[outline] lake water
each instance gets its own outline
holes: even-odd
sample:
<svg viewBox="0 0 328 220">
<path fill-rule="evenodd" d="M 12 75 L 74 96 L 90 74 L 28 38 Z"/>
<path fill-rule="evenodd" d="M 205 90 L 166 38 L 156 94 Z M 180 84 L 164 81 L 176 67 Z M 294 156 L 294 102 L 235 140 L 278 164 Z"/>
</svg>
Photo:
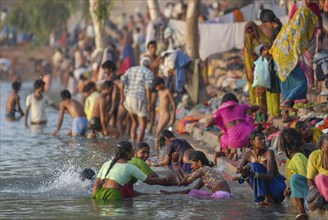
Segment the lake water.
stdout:
<svg viewBox="0 0 328 220">
<path fill-rule="evenodd" d="M 186 195 L 159 195 L 159 189 L 176 190 L 181 188 L 173 187 L 149 186 L 140 182 L 135 186 L 138 191 L 150 194 L 119 202 L 96 203 L 90 196 L 91 192 L 90 182 L 80 180 L 78 173 L 87 166 L 97 171 L 104 162 L 113 156 L 113 151 L 116 141 L 108 139 L 90 140 L 83 138 L 64 137 L 71 125 L 71 120 L 69 116 L 65 116 L 64 121 L 59 137 L 50 136 L 57 123 L 58 111 L 50 108 L 47 109 L 48 124 L 44 126 L 33 126 L 28 129 L 24 128 L 24 120 L 9 122 L 5 120 L 5 100 L 12 87 L 7 83 L 1 82 L 0 136 L 1 140 L 0 163 L 0 219 L 24 219 L 28 218 L 43 219 L 100 219 L 104 218 L 117 219 L 239 219 L 294 219 L 297 213 L 288 201 L 273 207 L 257 207 L 252 200 L 251 191 L 245 186 L 229 181 L 233 194 L 233 198 L 225 200 L 205 199 L 192 198 Z M 24 83 L 20 94 L 22 105 L 25 112 L 25 100 L 27 95 L 32 92 L 32 83 Z M 165 168 L 154 169 L 161 175 L 169 171 Z"/>
</svg>

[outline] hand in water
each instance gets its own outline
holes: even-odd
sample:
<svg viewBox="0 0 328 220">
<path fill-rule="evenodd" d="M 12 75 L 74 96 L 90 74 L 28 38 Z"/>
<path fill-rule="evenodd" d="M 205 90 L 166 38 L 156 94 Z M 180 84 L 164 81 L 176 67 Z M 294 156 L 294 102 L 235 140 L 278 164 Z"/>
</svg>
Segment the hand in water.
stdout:
<svg viewBox="0 0 328 220">
<path fill-rule="evenodd" d="M 52 136 L 56 136 L 58 132 L 57 130 L 53 131 L 51 134 Z"/>
</svg>

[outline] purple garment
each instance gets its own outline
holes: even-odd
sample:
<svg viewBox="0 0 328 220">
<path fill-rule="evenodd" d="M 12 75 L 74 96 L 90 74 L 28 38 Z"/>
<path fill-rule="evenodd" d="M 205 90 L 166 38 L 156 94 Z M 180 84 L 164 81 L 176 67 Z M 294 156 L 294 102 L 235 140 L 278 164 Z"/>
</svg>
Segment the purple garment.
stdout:
<svg viewBox="0 0 328 220">
<path fill-rule="evenodd" d="M 214 193 L 207 191 L 195 189 L 193 189 L 187 194 L 190 196 L 198 198 L 206 198 L 211 197 L 217 199 L 227 199 L 232 197 L 231 193 L 224 191 L 218 191 Z"/>
<path fill-rule="evenodd" d="M 183 155 L 186 150 L 192 149 L 192 147 L 186 140 L 182 139 L 179 139 L 177 138 L 170 142 L 170 143 L 167 150 L 167 154 L 171 159 L 174 152 L 178 152 L 179 156 L 179 158 L 178 162 L 181 163 L 182 163 Z"/>
</svg>

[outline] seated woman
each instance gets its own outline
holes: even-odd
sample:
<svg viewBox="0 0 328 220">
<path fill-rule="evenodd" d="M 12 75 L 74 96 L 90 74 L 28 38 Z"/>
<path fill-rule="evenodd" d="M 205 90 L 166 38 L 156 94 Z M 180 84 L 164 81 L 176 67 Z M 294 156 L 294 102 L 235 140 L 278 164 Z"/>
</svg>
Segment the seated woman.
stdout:
<svg viewBox="0 0 328 220">
<path fill-rule="evenodd" d="M 307 199 L 308 207 L 309 210 L 315 210 L 321 208 L 328 209 L 328 150 L 328 134 L 323 134 L 320 138 L 318 145 L 319 145 L 320 149 L 315 151 L 311 153 L 308 161 L 307 180 L 308 185 L 310 190 L 310 194 Z"/>
<path fill-rule="evenodd" d="M 212 169 L 213 163 L 209 162 L 209 161 L 204 153 L 200 151 L 193 151 L 189 157 L 191 166 L 194 172 L 186 176 L 184 176 L 182 172 L 178 163 L 174 163 L 173 167 L 174 167 L 175 172 L 176 170 L 180 181 L 179 180 L 178 186 L 186 186 L 190 184 L 197 179 L 200 179 L 200 182 L 197 187 L 198 188 L 194 187 L 194 189 L 168 193 L 164 192 L 166 194 L 180 193 L 198 197 L 211 197 L 220 199 L 225 198 L 231 198 L 231 191 L 229 185 L 219 172 L 213 168 Z M 207 187 L 210 191 L 199 190 L 204 186 Z"/>
<path fill-rule="evenodd" d="M 279 145 L 281 149 L 285 152 L 287 158 L 290 160 L 286 168 L 287 178 L 287 187 L 285 191 L 285 196 L 289 196 L 293 199 L 296 206 L 298 210 L 298 214 L 295 219 L 308 219 L 304 206 L 304 201 L 307 197 L 309 193 L 309 188 L 308 188 L 306 179 L 308 159 L 305 155 L 301 146 L 303 145 L 300 135 L 295 129 L 291 128 L 287 128 L 282 131 L 279 138 L 280 142 Z"/>
<path fill-rule="evenodd" d="M 136 149 L 134 157 L 130 160 L 129 159 L 129 163 L 135 166 L 140 169 L 143 173 L 147 175 L 147 177 L 153 177 L 158 178 L 158 177 L 157 173 L 153 171 L 145 161 L 149 158 L 150 148 L 150 146 L 145 142 L 141 142 L 137 144 L 137 149 Z M 139 180 L 134 177 L 132 177 L 130 181 L 121 189 L 123 198 L 130 198 L 134 196 L 142 194 L 140 192 L 134 191 L 133 184 L 134 184 Z M 168 183 L 164 183 L 166 184 L 160 184 L 158 185 L 172 186 L 172 184 Z M 126 144 L 128 144 L 132 147 L 131 143 L 126 141 Z"/>
<path fill-rule="evenodd" d="M 145 174 L 139 169 L 127 161 L 133 157 L 134 153 L 131 143 L 124 141 L 117 144 L 117 145 L 115 158 L 104 163 L 101 168 L 98 174 L 95 182 L 93 188 L 93 199 L 116 200 L 122 200 L 122 194 L 121 189 L 125 184 L 129 182 L 132 177 L 134 177 L 148 184 L 154 185 L 157 184 L 173 184 L 175 180 L 172 178 L 163 177 L 165 178 L 150 177 Z"/>
<path fill-rule="evenodd" d="M 229 158 L 236 160 L 238 159 L 237 149 L 247 146 L 249 142 L 249 135 L 254 129 L 254 121 L 251 115 L 252 113 L 250 105 L 238 104 L 238 100 L 236 96 L 232 93 L 228 93 L 223 96 L 221 105 L 219 109 L 214 113 L 213 118 L 207 125 L 206 127 L 210 127 L 215 123 L 222 131 L 221 136 L 219 141 L 221 149 L 226 155 L 230 153 Z M 216 152 L 215 156 L 215 160 L 220 153 Z M 229 152 L 231 149 L 231 153 Z"/>
<path fill-rule="evenodd" d="M 319 128 L 311 127 L 308 125 L 303 121 L 297 121 L 295 125 L 295 129 L 298 131 L 301 136 L 302 140 L 306 143 L 309 143 L 318 144 L 318 142 L 320 137 L 323 133 Z"/>
<path fill-rule="evenodd" d="M 167 154 L 163 160 L 156 164 L 156 163 L 151 165 L 154 166 L 167 166 L 171 165 L 173 152 L 174 153 L 178 153 L 179 157 L 178 161 L 180 166 L 182 170 L 186 172 L 190 172 L 191 170 L 190 164 L 188 162 L 189 154 L 194 150 L 192 147 L 186 140 L 182 139 L 176 138 L 172 132 L 168 130 L 163 130 L 160 135 L 159 139 L 158 140 L 158 146 L 162 147 L 166 145 L 168 146 L 167 151 L 166 149 Z"/>
<path fill-rule="evenodd" d="M 237 171 L 240 175 L 240 178 L 247 179 L 247 181 L 253 190 L 254 194 L 254 198 L 255 202 L 259 205 L 271 205 L 275 203 L 281 203 L 284 199 L 284 192 L 286 185 L 284 181 L 285 179 L 279 172 L 273 151 L 269 150 L 265 145 L 265 137 L 263 133 L 259 131 L 253 131 L 249 137 L 251 149 L 244 154 L 241 161 L 237 167 Z"/>
</svg>

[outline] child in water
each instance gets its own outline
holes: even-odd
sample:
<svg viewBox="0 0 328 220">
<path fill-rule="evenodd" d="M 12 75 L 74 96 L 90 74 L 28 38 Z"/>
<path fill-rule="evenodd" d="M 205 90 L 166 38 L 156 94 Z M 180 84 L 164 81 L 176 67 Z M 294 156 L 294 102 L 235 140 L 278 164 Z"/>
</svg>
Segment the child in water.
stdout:
<svg viewBox="0 0 328 220">
<path fill-rule="evenodd" d="M 189 157 L 189 162 L 194 172 L 189 175 L 185 176 L 183 174 L 178 163 L 174 163 L 173 166 L 174 170 L 178 172 L 177 173 L 179 178 L 178 186 L 186 186 L 190 184 L 197 179 L 200 179 L 200 185 L 198 185 L 198 189 L 186 190 L 173 193 L 180 193 L 187 194 L 191 196 L 210 197 L 220 199 L 227 198 L 231 198 L 231 191 L 229 185 L 223 177 L 218 171 L 213 168 L 213 163 L 209 161 L 204 153 L 200 151 L 193 151 Z M 210 192 L 199 189 L 203 186 L 207 187 L 210 191 Z M 167 194 L 172 194 L 170 193 L 163 192 Z"/>
</svg>

